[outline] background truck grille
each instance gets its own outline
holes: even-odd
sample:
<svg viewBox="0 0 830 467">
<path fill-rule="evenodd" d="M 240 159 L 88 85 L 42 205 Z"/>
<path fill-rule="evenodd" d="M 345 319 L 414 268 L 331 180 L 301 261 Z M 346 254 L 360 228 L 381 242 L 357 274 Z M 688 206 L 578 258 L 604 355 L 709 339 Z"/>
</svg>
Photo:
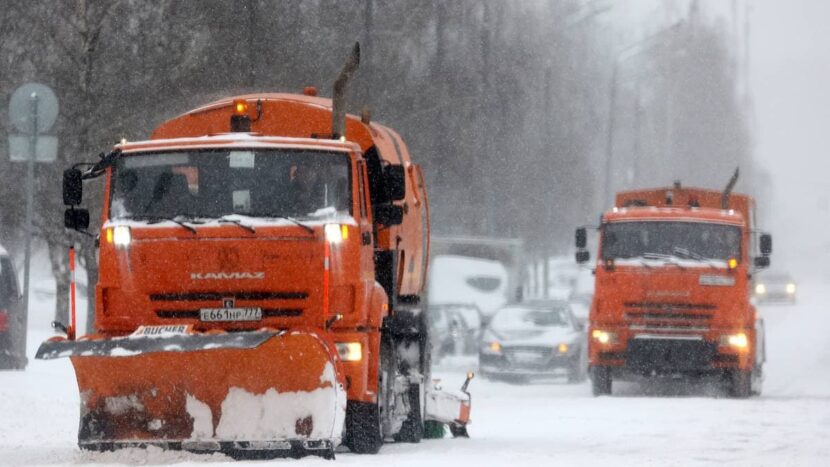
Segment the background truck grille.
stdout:
<svg viewBox="0 0 830 467">
<path fill-rule="evenodd" d="M 685 331 L 702 332 L 707 331 L 716 306 L 712 304 L 686 303 L 626 302 L 623 306 L 627 309 L 624 315 L 625 320 L 631 330 L 642 331 L 687 332 Z"/>
</svg>

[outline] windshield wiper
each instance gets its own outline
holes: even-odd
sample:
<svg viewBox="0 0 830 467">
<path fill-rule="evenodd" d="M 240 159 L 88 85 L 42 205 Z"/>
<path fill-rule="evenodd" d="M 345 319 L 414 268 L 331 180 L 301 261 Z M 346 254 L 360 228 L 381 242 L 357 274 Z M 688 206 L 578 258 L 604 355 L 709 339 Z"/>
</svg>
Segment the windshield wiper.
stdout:
<svg viewBox="0 0 830 467">
<path fill-rule="evenodd" d="M 256 229 L 251 225 L 243 224 L 240 220 L 236 219 L 230 219 L 224 216 L 220 218 L 219 217 L 218 222 L 223 223 L 231 223 L 252 233 L 256 233 Z"/>
<path fill-rule="evenodd" d="M 687 259 L 692 259 L 697 261 L 704 262 L 713 267 L 719 266 L 713 261 L 717 261 L 716 260 L 709 258 L 685 248 L 679 247 L 674 247 L 673 250 L 676 253 L 682 255 Z"/>
<path fill-rule="evenodd" d="M 313 228 L 290 216 L 283 215 L 270 213 L 253 213 L 247 215 L 254 217 L 274 218 L 287 220 L 301 227 L 313 235 L 315 232 Z"/>
<path fill-rule="evenodd" d="M 197 232 L 196 228 L 181 221 L 173 217 L 153 216 L 144 216 L 136 219 L 146 220 L 148 224 L 154 224 L 159 223 L 165 221 L 169 221 L 174 223 L 184 228 L 194 234 L 198 233 Z"/>
<path fill-rule="evenodd" d="M 666 261 L 668 263 L 676 266 L 682 270 L 688 269 L 675 260 L 678 259 L 682 259 L 673 255 L 657 253 L 643 253 L 642 257 L 646 259 L 654 259 Z"/>
</svg>

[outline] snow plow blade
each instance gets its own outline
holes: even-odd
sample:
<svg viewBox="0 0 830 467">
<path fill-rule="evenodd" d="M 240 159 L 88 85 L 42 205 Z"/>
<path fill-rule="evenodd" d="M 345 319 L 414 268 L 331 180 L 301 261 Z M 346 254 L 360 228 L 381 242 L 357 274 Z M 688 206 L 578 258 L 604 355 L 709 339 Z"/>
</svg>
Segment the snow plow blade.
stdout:
<svg viewBox="0 0 830 467">
<path fill-rule="evenodd" d="M 74 367 L 81 397 L 79 447 L 89 450 L 110 450 L 119 448 L 155 446 L 199 452 L 222 452 L 236 458 L 298 457 L 310 454 L 333 459 L 335 447 L 340 443 L 345 416 L 346 394 L 332 345 L 314 332 L 279 332 L 257 331 L 213 335 L 195 334 L 155 337 L 135 337 L 43 343 L 37 358 L 69 356 Z"/>
</svg>

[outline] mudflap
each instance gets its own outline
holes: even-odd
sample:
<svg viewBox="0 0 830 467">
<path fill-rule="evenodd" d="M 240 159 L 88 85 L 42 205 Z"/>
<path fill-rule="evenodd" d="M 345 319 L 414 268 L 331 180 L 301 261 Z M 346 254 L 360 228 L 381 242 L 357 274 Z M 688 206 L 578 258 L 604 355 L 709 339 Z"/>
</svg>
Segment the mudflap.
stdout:
<svg viewBox="0 0 830 467">
<path fill-rule="evenodd" d="M 82 449 L 97 450 L 151 446 L 200 452 L 223 452 L 237 458 L 299 457 L 310 454 L 333 459 L 335 447 L 340 443 L 345 419 L 346 392 L 334 345 L 312 330 L 287 332 L 263 331 L 220 334 L 192 334 L 156 337 L 135 337 L 48 342 L 38 350 L 38 358 L 70 357 L 75 370 L 81 398 L 79 445 Z"/>
</svg>

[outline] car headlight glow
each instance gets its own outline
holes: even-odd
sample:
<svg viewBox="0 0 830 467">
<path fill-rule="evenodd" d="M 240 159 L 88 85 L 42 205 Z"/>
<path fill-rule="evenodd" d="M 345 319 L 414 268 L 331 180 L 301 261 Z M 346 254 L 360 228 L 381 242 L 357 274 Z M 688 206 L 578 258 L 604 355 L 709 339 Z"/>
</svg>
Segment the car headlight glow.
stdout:
<svg viewBox="0 0 830 467">
<path fill-rule="evenodd" d="M 339 244 L 344 240 L 348 239 L 348 228 L 346 225 L 336 224 L 326 224 L 324 228 L 325 232 L 325 236 L 327 241 L 332 244 Z"/>
<path fill-rule="evenodd" d="M 497 341 L 493 341 L 488 345 L 488 349 L 492 352 L 496 353 L 500 353 L 502 348 L 501 344 Z"/>
<path fill-rule="evenodd" d="M 720 341 L 721 345 L 723 345 L 735 348 L 739 350 L 746 350 L 749 346 L 749 342 L 748 337 L 745 333 L 741 332 L 735 334 L 725 335 L 721 337 Z"/>
<path fill-rule="evenodd" d="M 107 243 L 113 244 L 117 248 L 128 248 L 131 242 L 131 229 L 127 226 L 117 226 L 112 228 L 108 228 L 106 231 L 106 237 Z"/>
<path fill-rule="evenodd" d="M 617 337 L 615 333 L 596 329 L 593 330 L 591 335 L 593 339 L 597 342 L 601 344 L 612 344 L 617 342 Z"/>
<path fill-rule="evenodd" d="M 760 283 L 755 286 L 755 293 L 760 295 L 766 293 L 766 286 L 763 284 Z"/>
<path fill-rule="evenodd" d="M 558 346 L 558 352 L 563 354 L 568 352 L 569 348 L 568 344 L 566 343 L 560 343 Z"/>
<path fill-rule="evenodd" d="M 789 294 L 794 294 L 796 291 L 796 285 L 793 283 L 788 283 L 786 286 L 786 292 Z"/>
<path fill-rule="evenodd" d="M 336 347 L 339 355 L 342 361 L 352 362 L 356 361 L 360 361 L 362 358 L 362 347 L 361 343 L 357 342 L 348 342 L 344 343 L 336 343 Z"/>
</svg>

